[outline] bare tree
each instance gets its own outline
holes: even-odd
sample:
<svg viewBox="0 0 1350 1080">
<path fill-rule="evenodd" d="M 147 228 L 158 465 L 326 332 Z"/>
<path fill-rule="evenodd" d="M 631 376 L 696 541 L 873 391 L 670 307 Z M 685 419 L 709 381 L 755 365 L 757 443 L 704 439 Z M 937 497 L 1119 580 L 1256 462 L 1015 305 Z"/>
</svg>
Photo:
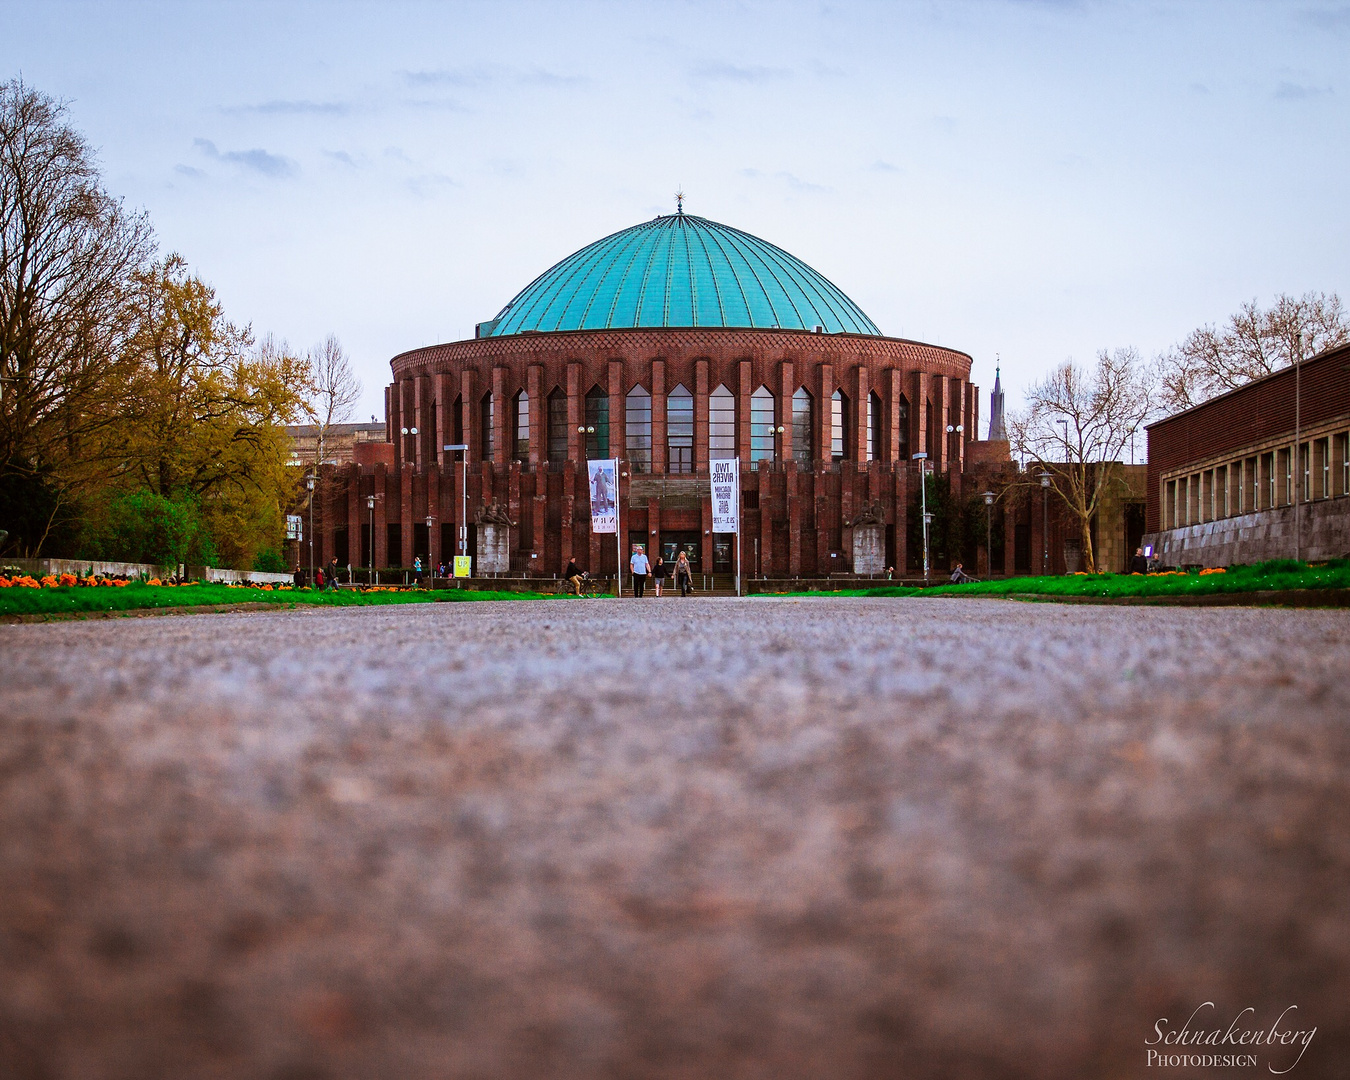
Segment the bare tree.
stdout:
<svg viewBox="0 0 1350 1080">
<path fill-rule="evenodd" d="M 362 392 L 362 385 L 352 370 L 349 360 L 336 336 L 330 334 L 322 343 L 309 351 L 308 358 L 310 388 L 305 408 L 317 428 L 316 465 L 323 462 L 326 441 L 331 425 L 348 421 Z"/>
<path fill-rule="evenodd" d="M 1026 407 L 1012 416 L 1008 424 L 1015 451 L 1049 473 L 1051 486 L 1079 521 L 1085 569 L 1091 574 L 1096 571 L 1090 524 L 1110 483 L 1122 480 L 1114 465 L 1122 458 L 1124 449 L 1152 413 L 1151 381 L 1134 348 L 1099 352 L 1095 366 L 1088 370 L 1068 360 L 1028 391 Z"/>
<path fill-rule="evenodd" d="M 1204 326 L 1192 332 L 1185 340 L 1158 359 L 1158 371 L 1161 405 L 1168 412 L 1181 411 L 1285 367 L 1301 355 L 1307 357 L 1350 341 L 1350 326 L 1338 295 L 1310 292 L 1299 298 L 1281 294 L 1270 309 L 1262 310 L 1254 300 L 1243 305 L 1224 327 Z"/>
</svg>

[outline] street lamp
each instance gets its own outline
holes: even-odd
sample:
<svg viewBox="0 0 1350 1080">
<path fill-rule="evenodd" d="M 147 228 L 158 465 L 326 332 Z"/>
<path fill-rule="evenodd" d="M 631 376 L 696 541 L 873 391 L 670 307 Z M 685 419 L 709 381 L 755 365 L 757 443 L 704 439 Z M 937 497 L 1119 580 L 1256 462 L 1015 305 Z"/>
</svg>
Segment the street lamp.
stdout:
<svg viewBox="0 0 1350 1080">
<path fill-rule="evenodd" d="M 313 584 L 314 578 L 313 527 L 313 515 L 314 493 L 316 481 L 316 477 L 312 474 L 306 477 L 306 486 L 308 493 L 309 526 L 308 539 L 309 563 L 309 581 Z"/>
<path fill-rule="evenodd" d="M 1048 492 L 1051 482 L 1051 475 L 1047 472 L 1043 471 L 1038 474 L 1042 490 L 1043 524 L 1043 548 L 1042 575 L 1048 574 Z"/>
<path fill-rule="evenodd" d="M 435 520 L 432 514 L 428 514 L 425 519 L 427 530 L 427 536 L 428 548 L 427 555 L 428 569 L 427 579 L 429 583 L 434 581 L 434 564 L 431 556 L 432 546 L 432 530 Z"/>
<path fill-rule="evenodd" d="M 1295 560 L 1301 560 L 1301 531 L 1300 502 L 1304 479 L 1301 449 L 1301 366 L 1304 350 L 1304 333 L 1300 331 L 1298 337 L 1298 351 L 1294 361 L 1295 373 L 1295 441 L 1293 454 L 1294 490 L 1293 502 L 1295 523 Z"/>
<path fill-rule="evenodd" d="M 461 490 L 462 502 L 459 529 L 459 553 L 467 556 L 467 453 L 469 448 L 468 444 L 447 444 L 442 447 L 444 452 L 461 452 L 462 474 Z"/>
<path fill-rule="evenodd" d="M 373 494 L 367 497 L 367 503 L 369 514 L 369 547 L 368 554 L 370 575 L 368 579 L 368 584 L 373 584 L 375 538 L 373 522 L 373 513 L 376 499 Z"/>
<path fill-rule="evenodd" d="M 987 490 L 983 495 L 986 507 L 987 539 L 986 549 L 987 557 L 987 576 L 992 578 L 992 507 L 996 499 L 995 493 Z"/>
<path fill-rule="evenodd" d="M 926 498 L 927 452 L 920 452 L 912 455 L 913 460 L 919 461 L 921 470 L 921 508 L 923 532 L 924 564 L 924 572 L 925 584 L 929 582 L 930 565 L 929 530 L 932 516 L 926 510 Z"/>
</svg>

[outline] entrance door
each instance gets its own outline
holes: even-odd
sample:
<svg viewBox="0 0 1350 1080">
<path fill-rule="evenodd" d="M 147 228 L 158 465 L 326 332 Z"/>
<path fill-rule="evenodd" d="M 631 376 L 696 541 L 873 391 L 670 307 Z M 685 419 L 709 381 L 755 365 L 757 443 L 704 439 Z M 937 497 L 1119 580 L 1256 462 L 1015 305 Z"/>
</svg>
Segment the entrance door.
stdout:
<svg viewBox="0 0 1350 1080">
<path fill-rule="evenodd" d="M 681 532 L 664 532 L 660 535 L 662 556 L 672 572 L 679 549 L 683 548 L 688 557 L 692 573 L 696 574 L 700 572 L 700 535 L 697 531 Z"/>
</svg>

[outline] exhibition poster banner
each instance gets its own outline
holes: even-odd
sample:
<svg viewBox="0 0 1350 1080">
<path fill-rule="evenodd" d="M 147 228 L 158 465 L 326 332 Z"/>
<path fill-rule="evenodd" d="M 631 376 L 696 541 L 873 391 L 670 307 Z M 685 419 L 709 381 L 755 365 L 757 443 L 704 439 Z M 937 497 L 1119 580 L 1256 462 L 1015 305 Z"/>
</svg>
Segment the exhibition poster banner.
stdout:
<svg viewBox="0 0 1350 1080">
<path fill-rule="evenodd" d="M 618 533 L 617 490 L 615 460 L 588 461 L 591 513 L 591 529 L 593 533 Z"/>
<path fill-rule="evenodd" d="M 471 576 L 471 572 L 472 556 L 456 555 L 454 558 L 454 576 L 457 578 L 462 577 L 467 578 Z"/>
<path fill-rule="evenodd" d="M 739 459 L 718 459 L 710 462 L 711 468 L 712 515 L 713 519 L 712 529 L 714 533 L 738 533 L 739 493 Z"/>
</svg>

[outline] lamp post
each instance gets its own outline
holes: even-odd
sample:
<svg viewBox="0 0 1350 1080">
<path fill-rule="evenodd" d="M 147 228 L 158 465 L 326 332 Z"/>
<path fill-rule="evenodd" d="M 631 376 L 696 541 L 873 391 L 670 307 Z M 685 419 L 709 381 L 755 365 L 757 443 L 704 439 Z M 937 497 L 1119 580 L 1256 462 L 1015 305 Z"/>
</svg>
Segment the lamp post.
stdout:
<svg viewBox="0 0 1350 1080">
<path fill-rule="evenodd" d="M 987 568 L 987 576 L 992 579 L 992 507 L 996 498 L 995 492 L 987 491 L 983 493 L 986 508 L 987 540 L 986 546 Z"/>
<path fill-rule="evenodd" d="M 469 448 L 467 444 L 447 444 L 442 447 L 444 452 L 452 452 L 457 451 L 461 453 L 462 467 L 461 495 L 462 499 L 461 513 L 459 525 L 459 554 L 467 556 L 467 452 Z"/>
<path fill-rule="evenodd" d="M 367 497 L 367 504 L 369 515 L 369 548 L 368 552 L 369 562 L 369 571 L 368 584 L 373 584 L 375 538 L 373 522 L 373 513 L 375 505 L 375 497 L 373 494 Z"/>
<path fill-rule="evenodd" d="M 425 519 L 427 530 L 427 537 L 428 543 L 427 554 L 428 572 L 427 576 L 428 588 L 430 588 L 434 580 L 434 573 L 435 567 L 431 556 L 432 546 L 432 530 L 435 520 L 434 515 L 428 514 Z"/>
<path fill-rule="evenodd" d="M 1295 523 L 1295 561 L 1301 560 L 1301 529 L 1300 502 L 1304 480 L 1302 464 L 1301 443 L 1301 366 L 1304 350 L 1304 334 L 1300 331 L 1298 338 L 1298 349 L 1295 359 L 1295 435 L 1293 472 L 1295 473 L 1294 496 L 1293 502 Z"/>
<path fill-rule="evenodd" d="M 1052 479 L 1048 472 L 1043 471 L 1038 474 L 1042 490 L 1043 526 L 1043 548 L 1042 575 L 1048 574 L 1048 493 Z"/>
<path fill-rule="evenodd" d="M 313 526 L 313 515 L 314 493 L 316 481 L 316 477 L 312 474 L 306 477 L 306 486 L 308 493 L 308 502 L 309 520 L 308 527 L 309 581 L 312 585 L 314 578 Z"/>
<path fill-rule="evenodd" d="M 923 533 L 923 556 L 925 585 L 929 582 L 930 566 L 929 531 L 931 517 L 926 508 L 926 498 L 927 452 L 920 452 L 912 455 L 912 459 L 920 462 L 921 496 L 921 509 Z"/>
</svg>

